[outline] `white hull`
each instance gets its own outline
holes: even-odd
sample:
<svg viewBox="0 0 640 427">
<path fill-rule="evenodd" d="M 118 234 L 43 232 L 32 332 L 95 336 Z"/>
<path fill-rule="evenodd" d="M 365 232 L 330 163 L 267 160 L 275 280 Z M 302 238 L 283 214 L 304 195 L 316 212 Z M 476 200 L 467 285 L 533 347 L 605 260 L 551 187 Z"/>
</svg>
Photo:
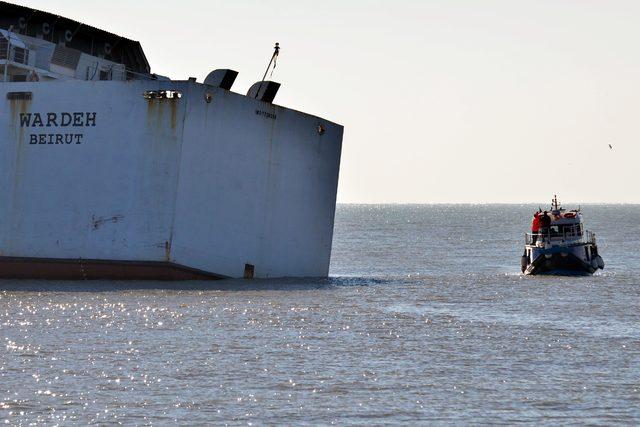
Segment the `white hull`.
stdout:
<svg viewBox="0 0 640 427">
<path fill-rule="evenodd" d="M 329 268 L 343 128 L 325 120 L 217 88 L 192 82 L 138 80 L 125 82 L 62 81 L 0 84 L 0 259 L 112 262 L 178 266 L 216 276 L 243 277 L 249 264 L 254 267 L 254 277 L 327 276 Z M 144 99 L 145 91 L 177 90 L 183 97 L 170 99 Z M 70 114 L 76 122 L 63 127 L 63 113 Z M 30 93 L 31 99 L 17 99 L 16 93 Z"/>
</svg>

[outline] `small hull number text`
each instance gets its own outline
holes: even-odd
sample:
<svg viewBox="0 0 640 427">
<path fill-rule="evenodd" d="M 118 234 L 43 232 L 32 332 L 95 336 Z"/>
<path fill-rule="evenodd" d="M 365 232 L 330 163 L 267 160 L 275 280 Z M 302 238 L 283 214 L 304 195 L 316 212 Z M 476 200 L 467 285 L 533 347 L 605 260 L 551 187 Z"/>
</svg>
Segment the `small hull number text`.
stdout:
<svg viewBox="0 0 640 427">
<path fill-rule="evenodd" d="M 256 115 L 275 120 L 277 118 L 276 114 L 260 110 L 255 110 Z"/>
</svg>

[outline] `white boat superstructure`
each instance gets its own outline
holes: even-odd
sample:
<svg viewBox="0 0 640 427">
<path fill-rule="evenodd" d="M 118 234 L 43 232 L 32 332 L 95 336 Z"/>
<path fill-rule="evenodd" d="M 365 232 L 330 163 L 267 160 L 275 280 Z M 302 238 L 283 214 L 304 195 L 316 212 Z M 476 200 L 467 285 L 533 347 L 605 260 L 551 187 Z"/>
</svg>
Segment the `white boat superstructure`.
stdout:
<svg viewBox="0 0 640 427">
<path fill-rule="evenodd" d="M 599 269 L 604 269 L 604 261 L 599 254 L 595 234 L 585 229 L 581 210 L 566 210 L 558 205 L 557 196 L 553 198 L 551 211 L 537 212 L 534 216 L 532 232 L 525 235 L 525 249 L 521 261 L 522 272 L 527 275 L 540 274 L 569 274 L 573 275 L 592 274 Z"/>
<path fill-rule="evenodd" d="M 328 275 L 341 153 L 343 127 L 327 120 L 272 104 L 280 85 L 271 81 L 257 81 L 245 95 L 231 91 L 238 72 L 226 69 L 214 70 L 201 84 L 194 79 L 179 81 L 152 74 L 140 43 L 49 13 L 0 1 L 0 276 L 25 278 L 114 279 L 194 279 L 224 277 L 320 277 Z"/>
</svg>

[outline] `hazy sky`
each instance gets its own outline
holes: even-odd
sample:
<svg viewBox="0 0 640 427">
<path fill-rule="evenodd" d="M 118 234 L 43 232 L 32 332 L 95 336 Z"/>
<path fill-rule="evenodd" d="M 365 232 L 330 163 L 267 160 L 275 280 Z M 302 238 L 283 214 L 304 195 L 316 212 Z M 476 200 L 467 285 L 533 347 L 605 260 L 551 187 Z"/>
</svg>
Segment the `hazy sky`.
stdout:
<svg viewBox="0 0 640 427">
<path fill-rule="evenodd" d="M 261 78 L 276 40 L 283 47 L 274 79 L 283 84 L 276 103 L 330 119 L 346 126 L 338 202 L 547 202 L 555 192 L 566 202 L 640 202 L 640 0 L 406 0 L 384 1 L 346 0 L 287 1 L 209 0 L 129 0 L 91 1 L 63 0 L 12 0 L 17 3 L 53 12 L 141 41 L 154 72 L 176 78 L 197 77 L 200 82 L 214 68 L 231 68 L 241 72 L 233 90 L 243 92 Z"/>
</svg>

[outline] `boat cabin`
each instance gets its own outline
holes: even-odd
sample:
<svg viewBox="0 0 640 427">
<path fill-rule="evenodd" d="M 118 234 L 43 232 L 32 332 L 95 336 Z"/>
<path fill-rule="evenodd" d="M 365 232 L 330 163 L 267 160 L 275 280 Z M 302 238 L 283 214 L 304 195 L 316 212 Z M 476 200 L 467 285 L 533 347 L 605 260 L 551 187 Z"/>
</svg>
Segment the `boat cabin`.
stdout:
<svg viewBox="0 0 640 427">
<path fill-rule="evenodd" d="M 565 213 L 560 211 L 559 215 L 554 217 L 548 231 L 548 237 L 553 240 L 554 239 L 570 240 L 571 239 L 581 239 L 584 232 L 584 227 L 582 221 L 582 217 L 580 213 L 575 211 Z M 568 216 L 563 216 L 567 214 L 571 214 Z"/>
</svg>

